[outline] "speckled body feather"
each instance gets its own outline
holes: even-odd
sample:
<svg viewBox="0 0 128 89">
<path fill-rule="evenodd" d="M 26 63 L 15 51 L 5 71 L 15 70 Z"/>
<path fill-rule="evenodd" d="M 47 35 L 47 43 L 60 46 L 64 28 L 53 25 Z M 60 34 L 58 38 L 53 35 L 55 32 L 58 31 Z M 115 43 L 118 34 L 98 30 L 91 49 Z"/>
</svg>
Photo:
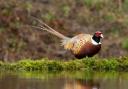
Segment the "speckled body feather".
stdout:
<svg viewBox="0 0 128 89">
<path fill-rule="evenodd" d="M 93 45 L 91 41 L 92 37 L 92 35 L 86 34 L 80 34 L 76 36 L 67 41 L 67 42 L 68 43 L 64 44 L 64 48 L 71 51 L 75 56 L 76 58 L 80 58 L 79 59 L 87 56 L 90 57 L 94 56 L 95 54 L 99 52 L 101 48 L 101 44 L 97 45 Z"/>
</svg>

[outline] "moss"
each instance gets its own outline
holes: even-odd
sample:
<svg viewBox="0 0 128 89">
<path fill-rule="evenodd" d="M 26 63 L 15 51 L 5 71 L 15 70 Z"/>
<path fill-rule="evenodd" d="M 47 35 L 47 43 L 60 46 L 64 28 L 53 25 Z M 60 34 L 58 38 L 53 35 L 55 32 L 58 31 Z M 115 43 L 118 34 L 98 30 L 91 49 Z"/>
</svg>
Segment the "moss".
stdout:
<svg viewBox="0 0 128 89">
<path fill-rule="evenodd" d="M 68 61 L 63 64 L 65 64 L 64 69 L 67 70 L 80 70 L 83 66 L 83 64 L 81 60 L 76 60 L 74 61 L 70 60 L 72 61 Z"/>
<path fill-rule="evenodd" d="M 63 66 L 61 62 L 57 61 L 49 61 L 48 60 L 47 65 L 49 71 L 54 71 L 59 70 L 57 71 L 63 70 Z"/>
<path fill-rule="evenodd" d="M 101 60 L 103 61 L 98 63 L 101 63 L 96 66 L 100 66 L 100 69 L 105 70 L 117 70 L 119 63 L 118 64 L 117 60 L 112 60 L 114 59 L 110 60 Z M 97 69 L 99 69 L 98 67 Z"/>
<path fill-rule="evenodd" d="M 5 70 L 16 71 L 77 71 L 81 70 L 88 71 L 86 70 L 93 71 L 128 71 L 128 59 L 127 57 L 117 58 L 112 58 L 104 59 L 98 58 L 92 57 L 94 58 L 86 58 L 79 60 L 78 59 L 74 60 L 67 61 L 53 60 L 44 59 L 40 60 L 34 60 L 36 61 L 28 59 L 19 61 L 20 62 L 10 63 L 6 63 L 0 62 L 0 69 L 1 71 Z"/>
</svg>

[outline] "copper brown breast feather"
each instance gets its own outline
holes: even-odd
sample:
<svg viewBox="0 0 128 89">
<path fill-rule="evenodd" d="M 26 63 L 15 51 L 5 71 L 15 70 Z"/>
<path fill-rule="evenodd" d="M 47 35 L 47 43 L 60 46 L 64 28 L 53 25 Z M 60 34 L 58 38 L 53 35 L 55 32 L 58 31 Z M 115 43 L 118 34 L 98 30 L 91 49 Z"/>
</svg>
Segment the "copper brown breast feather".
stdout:
<svg viewBox="0 0 128 89">
<path fill-rule="evenodd" d="M 56 31 L 52 28 L 46 24 L 42 21 L 34 17 L 34 19 L 38 21 L 41 25 L 37 27 L 38 26 L 33 26 L 33 27 L 44 30 L 52 34 L 57 36 L 57 37 L 61 38 L 62 42 L 63 43 L 61 43 L 63 47 L 64 45 L 64 49 L 69 50 L 72 52 L 75 57 L 79 59 L 83 58 L 87 56 L 87 57 L 91 57 L 98 53 L 100 51 L 101 47 L 101 38 L 103 38 L 103 36 L 102 32 L 98 31 L 96 31 L 93 35 L 87 34 L 80 34 L 75 36 L 71 38 L 67 37 L 60 33 Z"/>
</svg>

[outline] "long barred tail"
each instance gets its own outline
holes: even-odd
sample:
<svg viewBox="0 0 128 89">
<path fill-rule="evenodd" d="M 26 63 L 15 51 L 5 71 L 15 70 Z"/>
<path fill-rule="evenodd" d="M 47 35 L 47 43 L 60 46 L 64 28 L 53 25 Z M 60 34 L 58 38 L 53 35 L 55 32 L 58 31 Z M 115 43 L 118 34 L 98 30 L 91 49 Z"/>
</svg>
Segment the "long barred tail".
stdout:
<svg viewBox="0 0 128 89">
<path fill-rule="evenodd" d="M 35 28 L 44 30 L 62 39 L 63 40 L 71 39 L 67 37 L 60 33 L 56 31 L 45 23 L 39 19 L 35 17 L 32 16 L 32 18 L 39 22 L 41 25 L 42 26 L 31 26 Z"/>
</svg>

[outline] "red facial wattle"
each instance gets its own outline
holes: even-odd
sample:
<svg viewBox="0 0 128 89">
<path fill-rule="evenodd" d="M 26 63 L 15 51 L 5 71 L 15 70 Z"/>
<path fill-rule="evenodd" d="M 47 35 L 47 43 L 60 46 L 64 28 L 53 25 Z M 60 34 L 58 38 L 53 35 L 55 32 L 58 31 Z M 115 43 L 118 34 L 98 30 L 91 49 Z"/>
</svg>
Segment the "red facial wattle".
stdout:
<svg viewBox="0 0 128 89">
<path fill-rule="evenodd" d="M 96 38 L 97 37 L 104 38 L 103 34 L 101 33 L 103 32 L 98 31 L 96 32 L 95 33 Z"/>
</svg>

